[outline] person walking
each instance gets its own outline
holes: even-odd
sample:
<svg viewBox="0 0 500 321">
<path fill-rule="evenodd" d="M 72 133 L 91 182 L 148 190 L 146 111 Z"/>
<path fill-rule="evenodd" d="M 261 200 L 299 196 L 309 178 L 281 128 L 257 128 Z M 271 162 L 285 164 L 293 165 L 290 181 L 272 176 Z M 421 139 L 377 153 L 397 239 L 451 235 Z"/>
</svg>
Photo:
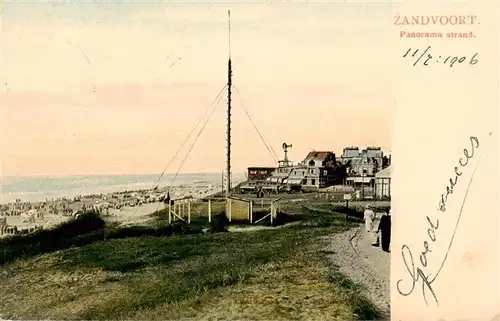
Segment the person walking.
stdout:
<svg viewBox="0 0 500 321">
<path fill-rule="evenodd" d="M 389 214 L 385 214 L 381 217 L 377 232 L 378 233 L 380 232 L 381 239 L 380 241 L 382 249 L 385 252 L 390 252 L 391 230 L 391 214 L 392 210 L 389 210 Z"/>
<path fill-rule="evenodd" d="M 372 229 L 373 221 L 375 217 L 375 213 L 374 212 L 371 208 L 370 204 L 367 204 L 364 213 L 365 228 L 366 232 L 370 232 Z"/>
</svg>

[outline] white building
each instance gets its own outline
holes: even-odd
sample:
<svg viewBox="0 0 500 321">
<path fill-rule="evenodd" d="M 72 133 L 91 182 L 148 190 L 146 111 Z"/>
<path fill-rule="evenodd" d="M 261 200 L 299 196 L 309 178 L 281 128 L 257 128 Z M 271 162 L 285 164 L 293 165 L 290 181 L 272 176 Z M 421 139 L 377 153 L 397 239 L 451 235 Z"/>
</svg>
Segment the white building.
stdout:
<svg viewBox="0 0 500 321">
<path fill-rule="evenodd" d="M 391 196 L 391 166 L 388 167 L 380 171 L 375 174 L 375 194 L 377 198 L 390 198 Z"/>
</svg>

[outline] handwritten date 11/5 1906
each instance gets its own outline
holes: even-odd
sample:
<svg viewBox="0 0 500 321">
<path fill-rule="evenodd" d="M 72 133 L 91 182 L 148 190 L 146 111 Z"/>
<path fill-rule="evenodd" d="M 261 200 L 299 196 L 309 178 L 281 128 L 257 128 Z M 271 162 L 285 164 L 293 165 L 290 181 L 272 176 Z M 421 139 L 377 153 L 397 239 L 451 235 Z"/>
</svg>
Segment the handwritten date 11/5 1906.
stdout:
<svg viewBox="0 0 500 321">
<path fill-rule="evenodd" d="M 416 48 L 410 48 L 406 50 L 402 57 L 405 58 L 413 58 L 413 66 L 416 66 L 419 62 L 425 66 L 429 66 L 429 63 L 441 63 L 450 67 L 453 67 L 457 64 L 462 64 L 475 65 L 479 62 L 478 59 L 478 53 L 474 53 L 471 57 L 465 56 L 447 56 L 433 55 L 431 52 L 431 46 L 429 46 L 424 50 Z"/>
</svg>

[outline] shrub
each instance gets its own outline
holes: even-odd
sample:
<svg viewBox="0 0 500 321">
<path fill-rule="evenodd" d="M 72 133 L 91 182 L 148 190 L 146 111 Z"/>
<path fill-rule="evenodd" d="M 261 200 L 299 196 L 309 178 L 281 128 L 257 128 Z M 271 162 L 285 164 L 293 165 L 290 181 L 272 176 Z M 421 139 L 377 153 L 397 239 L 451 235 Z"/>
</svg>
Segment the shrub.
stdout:
<svg viewBox="0 0 500 321">
<path fill-rule="evenodd" d="M 227 230 L 227 226 L 229 225 L 229 221 L 225 213 L 219 213 L 212 218 L 212 222 L 210 224 L 210 232 L 213 233 L 226 232 Z"/>
<path fill-rule="evenodd" d="M 72 246 L 76 243 L 72 239 L 82 235 L 101 230 L 105 227 L 105 223 L 97 212 L 91 211 L 81 214 L 76 218 L 58 225 L 51 229 L 39 230 L 31 234 L 23 235 L 15 235 L 0 240 L 0 262 L 5 263 L 20 257 L 28 257 Z M 103 235 L 99 233 L 93 235 L 89 239 L 81 238 L 77 240 L 77 244 L 87 244 L 91 243 L 96 239 L 102 239 Z"/>
</svg>

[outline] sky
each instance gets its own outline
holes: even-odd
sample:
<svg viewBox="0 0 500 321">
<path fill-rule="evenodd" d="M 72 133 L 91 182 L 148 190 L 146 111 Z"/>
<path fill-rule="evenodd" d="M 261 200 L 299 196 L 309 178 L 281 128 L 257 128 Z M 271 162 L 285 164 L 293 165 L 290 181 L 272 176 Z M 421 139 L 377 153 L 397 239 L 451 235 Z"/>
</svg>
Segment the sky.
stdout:
<svg viewBox="0 0 500 321">
<path fill-rule="evenodd" d="M 228 37 L 228 10 L 231 10 L 231 58 L 233 67 L 232 162 L 233 172 L 243 172 L 248 166 L 274 166 L 274 161 L 245 112 L 250 112 L 256 126 L 281 159 L 283 142 L 293 144 L 288 157 L 298 163 L 312 150 L 330 150 L 340 155 L 345 146 L 380 146 L 388 153 L 391 148 L 391 86 L 387 53 L 390 47 L 391 9 L 388 3 L 263 3 L 199 2 L 184 3 L 84 1 L 30 2 L 4 2 L 2 17 L 0 68 L 1 72 L 0 119 L 1 172 L 3 176 L 116 174 L 158 173 L 163 171 L 196 125 L 211 108 L 214 100 L 227 83 Z M 166 172 L 219 172 L 225 168 L 226 104 L 225 94 L 189 153 L 195 138 L 190 138 Z"/>
</svg>

